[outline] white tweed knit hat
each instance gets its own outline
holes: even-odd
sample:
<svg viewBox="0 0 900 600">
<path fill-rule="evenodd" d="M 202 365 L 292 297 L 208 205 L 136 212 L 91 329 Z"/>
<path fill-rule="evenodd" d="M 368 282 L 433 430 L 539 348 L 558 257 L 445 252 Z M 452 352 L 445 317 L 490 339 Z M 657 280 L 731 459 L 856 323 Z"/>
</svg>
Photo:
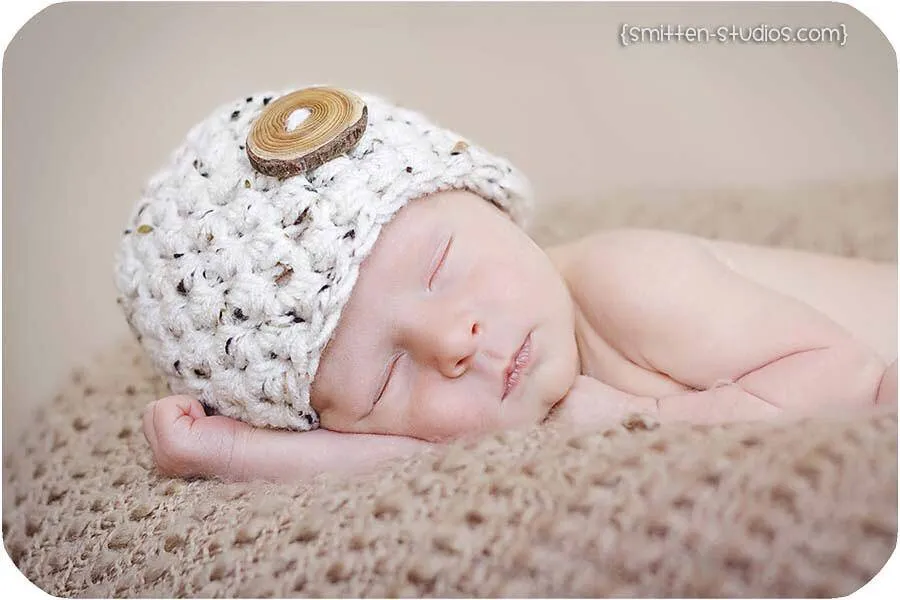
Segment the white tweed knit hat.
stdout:
<svg viewBox="0 0 900 600">
<path fill-rule="evenodd" d="M 508 163 L 420 115 L 371 94 L 355 92 L 367 108 L 367 125 L 356 147 L 309 171 L 282 180 L 256 171 L 248 158 L 246 146 L 249 129 L 270 102 L 290 92 L 260 92 L 221 106 L 189 131 L 183 144 L 172 154 L 168 165 L 149 180 L 133 210 L 116 253 L 115 276 L 119 303 L 132 330 L 157 369 L 163 373 L 173 393 L 193 395 L 208 408 L 256 426 L 302 430 L 316 429 L 320 421 L 310 402 L 310 390 L 323 350 L 331 337 L 356 282 L 360 265 L 373 247 L 383 226 L 409 201 L 441 190 L 466 189 L 497 205 L 523 227 L 531 208 L 531 191 L 526 178 Z"/>
</svg>

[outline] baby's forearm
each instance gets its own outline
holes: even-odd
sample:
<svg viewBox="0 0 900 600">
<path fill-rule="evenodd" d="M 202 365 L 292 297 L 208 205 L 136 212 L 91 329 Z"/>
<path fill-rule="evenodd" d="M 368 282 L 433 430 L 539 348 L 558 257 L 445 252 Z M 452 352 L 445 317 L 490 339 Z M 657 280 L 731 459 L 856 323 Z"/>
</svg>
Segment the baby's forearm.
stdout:
<svg viewBox="0 0 900 600">
<path fill-rule="evenodd" d="M 734 382 L 724 382 L 707 390 L 669 396 L 659 399 L 659 413 L 662 420 L 685 420 L 710 423 L 743 420 L 765 419 L 782 413 L 794 415 L 814 414 L 824 410 L 858 409 L 873 406 L 880 401 L 879 385 L 890 372 L 876 355 L 859 346 L 847 345 L 799 352 L 776 360 L 739 378 Z M 895 373 L 897 365 L 891 365 Z"/>
<path fill-rule="evenodd" d="M 348 474 L 361 472 L 384 460 L 406 456 L 430 447 L 429 443 L 411 438 L 386 435 L 340 433 L 323 429 L 301 432 L 256 428 L 246 423 L 220 415 L 208 416 L 197 398 L 174 394 L 151 403 L 146 407 L 143 417 L 144 434 L 150 444 L 160 475 L 183 477 L 211 477 L 229 481 L 268 480 L 278 482 L 305 481 L 325 471 Z"/>
<path fill-rule="evenodd" d="M 258 479 L 280 482 L 293 482 L 307 480 L 323 472 L 352 474 L 362 472 L 385 460 L 407 456 L 429 447 L 428 443 L 416 439 L 397 436 L 369 434 L 348 434 L 321 429 L 305 432 L 297 432 L 252 428 L 248 428 L 237 439 L 231 464 L 222 478 L 242 481 Z"/>
<path fill-rule="evenodd" d="M 588 428 L 617 426 L 630 416 L 636 414 L 648 415 L 664 423 L 669 422 L 720 423 L 732 421 L 768 418 L 778 413 L 779 409 L 735 385 L 707 390 L 686 392 L 657 398 L 630 394 L 591 377 L 580 376 L 554 414 L 555 420 L 570 426 Z"/>
<path fill-rule="evenodd" d="M 777 359 L 738 378 L 735 385 L 725 386 L 725 396 L 743 391 L 746 398 L 757 398 L 777 408 L 794 413 L 811 413 L 830 408 L 861 408 L 875 406 L 879 384 L 885 372 L 886 365 L 878 356 L 861 346 L 848 344 L 798 352 Z"/>
<path fill-rule="evenodd" d="M 749 373 L 734 382 L 723 382 L 708 389 L 679 393 L 656 398 L 634 395 L 614 388 L 591 377 L 579 376 L 569 393 L 555 412 L 555 419 L 572 425 L 593 427 L 618 424 L 631 413 L 642 413 L 657 417 L 662 422 L 683 421 L 708 424 L 771 418 L 783 413 L 793 415 L 814 414 L 818 411 L 833 409 L 853 409 L 897 402 L 897 366 L 895 361 L 887 370 L 881 361 L 861 349 L 844 347 L 812 350 L 781 358 Z"/>
<path fill-rule="evenodd" d="M 658 419 L 662 422 L 685 422 L 711 424 L 765 419 L 777 416 L 782 410 L 776 406 L 734 384 L 703 390 L 680 393 L 658 398 L 656 402 Z"/>
<path fill-rule="evenodd" d="M 778 359 L 732 382 L 724 382 L 709 389 L 663 397 L 658 402 L 660 420 L 685 420 L 704 423 L 765 419 L 784 413 L 793 415 L 814 414 L 822 410 L 870 407 L 876 404 L 880 384 L 885 373 L 885 364 L 864 349 L 849 346 L 809 350 Z"/>
</svg>

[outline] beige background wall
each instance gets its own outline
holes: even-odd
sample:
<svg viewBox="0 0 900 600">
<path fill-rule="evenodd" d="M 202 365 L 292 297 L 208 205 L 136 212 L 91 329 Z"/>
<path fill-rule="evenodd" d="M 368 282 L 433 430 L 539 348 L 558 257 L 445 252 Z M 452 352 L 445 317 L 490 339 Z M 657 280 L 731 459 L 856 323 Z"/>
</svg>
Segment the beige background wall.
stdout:
<svg viewBox="0 0 900 600">
<path fill-rule="evenodd" d="M 253 92 L 313 83 L 331 83 L 384 94 L 514 160 L 532 179 L 542 202 L 578 197 L 588 201 L 614 190 L 785 183 L 829 179 L 897 177 L 896 54 L 875 25 L 853 8 L 841 4 L 737 5 L 456 4 L 242 4 L 132 5 L 75 3 L 51 6 L 28 22 L 7 47 L 3 67 L 3 409 L 4 431 L 33 405 L 50 397 L 70 368 L 129 332 L 113 299 L 112 256 L 125 220 L 145 181 L 194 124 L 219 104 Z M 620 47 L 617 35 L 621 24 L 847 25 L 846 46 L 675 44 Z"/>
</svg>

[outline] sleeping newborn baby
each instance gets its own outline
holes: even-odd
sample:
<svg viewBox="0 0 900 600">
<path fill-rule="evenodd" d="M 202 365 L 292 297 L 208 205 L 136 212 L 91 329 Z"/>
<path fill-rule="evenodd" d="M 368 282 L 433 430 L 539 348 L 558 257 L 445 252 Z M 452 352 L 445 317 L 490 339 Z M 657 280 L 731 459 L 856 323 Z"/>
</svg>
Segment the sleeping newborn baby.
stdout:
<svg viewBox="0 0 900 600">
<path fill-rule="evenodd" d="M 275 108 L 284 138 L 304 139 L 325 121 L 317 104 L 299 127 L 289 122 L 291 94 L 258 94 L 222 107 L 193 129 L 166 169 L 152 179 L 133 214 L 117 258 L 116 281 L 127 320 L 174 394 L 151 403 L 144 412 L 144 430 L 161 474 L 229 479 L 303 480 L 324 471 L 355 472 L 438 443 L 506 428 L 525 428 L 548 422 L 591 428 L 614 426 L 637 412 L 664 422 L 715 423 L 861 409 L 897 402 L 897 273 L 894 265 L 705 239 L 664 230 L 610 229 L 558 247 L 541 249 L 525 233 L 530 194 L 526 179 L 507 162 L 414 113 L 367 94 L 354 95 L 365 105 L 357 140 L 314 167 L 291 174 L 270 167 L 285 157 L 263 157 L 250 134 L 255 122 Z"/>
</svg>

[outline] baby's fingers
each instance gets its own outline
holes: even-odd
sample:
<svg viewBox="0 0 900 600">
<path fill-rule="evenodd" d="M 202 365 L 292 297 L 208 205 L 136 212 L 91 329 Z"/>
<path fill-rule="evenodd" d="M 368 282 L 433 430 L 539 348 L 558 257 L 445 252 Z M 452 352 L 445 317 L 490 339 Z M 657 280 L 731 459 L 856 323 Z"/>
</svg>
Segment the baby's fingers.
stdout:
<svg viewBox="0 0 900 600">
<path fill-rule="evenodd" d="M 153 413 L 154 425 L 159 430 L 175 424 L 189 428 L 194 421 L 205 416 L 205 412 L 200 402 L 191 396 L 177 395 L 163 398 L 156 402 Z"/>
<path fill-rule="evenodd" d="M 164 472 L 180 472 L 194 462 L 195 444 L 192 428 L 196 421 L 206 417 L 201 404 L 194 398 L 187 396 L 169 396 L 151 403 L 146 407 L 143 417 L 144 432 L 158 464 Z"/>
</svg>

